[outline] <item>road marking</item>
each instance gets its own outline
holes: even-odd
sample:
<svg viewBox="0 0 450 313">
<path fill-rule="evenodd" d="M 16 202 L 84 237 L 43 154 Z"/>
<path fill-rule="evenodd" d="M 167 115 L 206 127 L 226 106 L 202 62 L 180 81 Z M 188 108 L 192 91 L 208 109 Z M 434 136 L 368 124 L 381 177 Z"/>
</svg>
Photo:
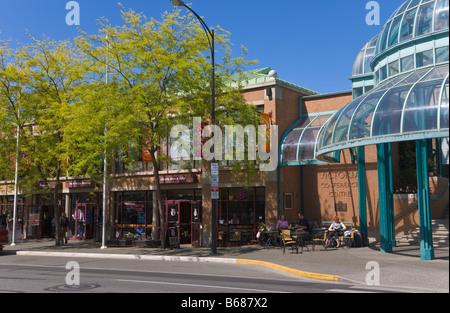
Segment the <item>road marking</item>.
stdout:
<svg viewBox="0 0 450 313">
<path fill-rule="evenodd" d="M 374 291 L 360 290 L 342 289 L 329 289 L 325 291 L 327 292 L 342 293 L 382 293 L 381 291 L 379 292 Z"/>
<path fill-rule="evenodd" d="M 116 281 L 124 282 L 139 283 L 151 284 L 170 285 L 184 286 L 191 287 L 211 288 L 222 289 L 228 289 L 236 291 L 237 290 L 265 293 L 289 293 L 287 292 L 274 291 L 266 290 L 252 289 L 248 288 L 230 287 L 221 286 L 201 285 L 192 284 L 176 283 L 163 282 L 155 281 L 148 281 L 134 280 L 130 280 L 116 279 Z"/>
</svg>

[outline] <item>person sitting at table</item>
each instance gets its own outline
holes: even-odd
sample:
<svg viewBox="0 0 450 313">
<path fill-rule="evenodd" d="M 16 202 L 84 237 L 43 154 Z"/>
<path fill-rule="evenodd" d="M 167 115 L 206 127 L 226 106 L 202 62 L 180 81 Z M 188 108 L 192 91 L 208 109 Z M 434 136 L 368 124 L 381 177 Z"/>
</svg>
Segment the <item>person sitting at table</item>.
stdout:
<svg viewBox="0 0 450 313">
<path fill-rule="evenodd" d="M 287 222 L 286 217 L 283 213 L 280 217 L 280 220 L 278 220 L 276 227 L 277 230 L 280 231 L 288 228 L 288 220 Z"/>
<path fill-rule="evenodd" d="M 339 221 L 339 217 L 337 216 L 336 216 L 334 221 L 331 225 L 328 230 L 329 230 L 328 236 L 326 242 L 326 246 L 328 246 L 329 241 L 333 238 L 335 239 L 337 244 L 336 246 L 338 249 L 339 245 L 339 238 L 340 232 L 345 230 L 347 228 L 346 227 L 343 223 Z"/>
<path fill-rule="evenodd" d="M 233 213 L 233 216 L 230 222 L 230 224 L 239 224 L 240 220 L 239 222 L 239 218 L 238 218 L 236 213 Z"/>
<path fill-rule="evenodd" d="M 305 232 L 309 233 L 311 231 L 310 226 L 307 220 L 302 214 L 301 212 L 297 214 L 299 218 L 298 227 L 302 229 L 303 232 Z"/>
</svg>

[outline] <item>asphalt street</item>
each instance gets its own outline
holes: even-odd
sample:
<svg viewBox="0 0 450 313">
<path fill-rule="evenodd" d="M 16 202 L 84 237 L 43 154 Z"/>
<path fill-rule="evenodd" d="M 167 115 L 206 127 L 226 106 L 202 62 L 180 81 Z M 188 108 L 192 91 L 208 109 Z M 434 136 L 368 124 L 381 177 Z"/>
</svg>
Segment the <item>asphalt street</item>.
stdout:
<svg viewBox="0 0 450 313">
<path fill-rule="evenodd" d="M 318 249 L 314 252 L 310 249 L 298 254 L 288 251 L 284 254 L 278 249 L 269 249 L 259 246 L 220 248 L 216 256 L 211 256 L 209 248 L 195 248 L 185 244 L 179 249 L 169 249 L 134 247 L 110 247 L 100 250 L 100 243 L 92 242 L 72 242 L 62 247 L 55 247 L 54 241 L 44 240 L 28 240 L 15 246 L 6 245 L 0 255 L 0 292 L 99 292 L 168 293 L 256 293 L 273 294 L 281 292 L 305 293 L 310 292 L 339 293 L 362 292 L 427 292 L 448 293 L 449 283 L 448 247 L 435 248 L 436 259 L 432 261 L 424 261 L 420 259 L 420 247 L 411 245 L 407 246 L 397 246 L 392 254 L 381 253 L 376 243 L 363 248 Z M 66 278 L 69 271 L 66 267 L 68 261 L 75 261 L 79 264 L 80 274 L 80 282 L 78 287 L 67 288 Z"/>
<path fill-rule="evenodd" d="M 258 293 L 328 293 L 332 292 L 347 293 L 399 292 L 404 290 L 380 288 L 371 288 L 358 284 L 351 284 L 335 282 L 326 282 L 289 275 L 270 269 L 238 264 L 226 264 L 204 263 L 200 266 L 194 263 L 181 262 L 127 260 L 110 260 L 106 259 L 33 257 L 8 255 L 0 257 L 0 293 L 65 293 L 69 292 L 110 293 L 187 293 L 191 294 L 200 293 L 243 293 L 247 294 Z M 74 267 L 69 265 L 75 261 L 79 268 L 79 284 L 69 285 L 73 281 Z"/>
</svg>

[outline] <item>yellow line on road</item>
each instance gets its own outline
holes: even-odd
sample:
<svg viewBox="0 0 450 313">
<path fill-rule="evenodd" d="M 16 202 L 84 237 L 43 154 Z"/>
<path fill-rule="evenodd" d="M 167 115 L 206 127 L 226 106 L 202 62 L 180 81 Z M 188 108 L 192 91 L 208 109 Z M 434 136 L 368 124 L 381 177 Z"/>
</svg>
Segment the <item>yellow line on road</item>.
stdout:
<svg viewBox="0 0 450 313">
<path fill-rule="evenodd" d="M 253 265 L 260 266 L 277 270 L 297 276 L 310 278 L 315 279 L 333 281 L 338 281 L 339 277 L 340 276 L 334 275 L 322 274 L 303 271 L 290 268 L 272 263 L 262 261 L 242 259 L 236 259 L 236 263 L 239 264 Z"/>
</svg>

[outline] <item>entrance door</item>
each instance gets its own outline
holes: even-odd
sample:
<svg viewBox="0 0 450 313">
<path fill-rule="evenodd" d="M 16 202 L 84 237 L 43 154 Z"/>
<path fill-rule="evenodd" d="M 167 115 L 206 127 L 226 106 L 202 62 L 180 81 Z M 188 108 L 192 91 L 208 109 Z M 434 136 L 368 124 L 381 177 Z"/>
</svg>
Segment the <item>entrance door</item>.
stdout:
<svg viewBox="0 0 450 313">
<path fill-rule="evenodd" d="M 191 203 L 191 245 L 195 247 L 196 247 L 200 246 L 200 242 L 201 220 L 201 201 L 196 201 Z"/>
<path fill-rule="evenodd" d="M 181 244 L 191 244 L 198 247 L 199 243 L 201 208 L 201 202 L 197 201 L 175 200 L 177 201 L 166 201 L 166 229 L 168 233 L 168 237 L 178 237 L 178 242 Z"/>
<path fill-rule="evenodd" d="M 71 219 L 71 223 L 70 225 L 73 236 L 70 240 L 85 240 L 86 238 L 87 224 L 86 226 L 87 216 L 87 205 L 85 204 L 77 204 L 76 207 L 75 212 L 72 214 Z"/>
<path fill-rule="evenodd" d="M 41 214 L 41 207 L 39 206 L 29 206 L 28 209 L 28 225 L 27 238 L 32 239 L 39 239 L 42 237 L 43 221 Z"/>
</svg>

